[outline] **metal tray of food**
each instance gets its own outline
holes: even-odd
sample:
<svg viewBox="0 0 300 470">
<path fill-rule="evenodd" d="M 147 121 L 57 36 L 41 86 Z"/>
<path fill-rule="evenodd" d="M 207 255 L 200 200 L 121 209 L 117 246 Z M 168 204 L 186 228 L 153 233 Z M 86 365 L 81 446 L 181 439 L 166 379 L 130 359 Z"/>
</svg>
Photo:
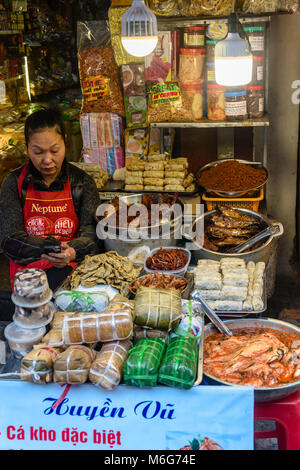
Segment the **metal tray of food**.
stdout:
<svg viewBox="0 0 300 470">
<path fill-rule="evenodd" d="M 252 192 L 255 192 L 266 184 L 268 180 L 268 171 L 261 162 L 254 162 L 241 159 L 220 159 L 209 163 L 203 166 L 197 170 L 195 176 L 196 184 L 200 190 L 201 189 L 211 193 L 220 195 L 224 197 L 236 197 L 244 195 Z M 240 191 L 225 191 L 209 188 L 202 185 L 199 181 L 199 175 L 204 171 L 210 168 L 219 164 L 228 161 L 234 161 L 252 166 L 253 168 L 257 168 L 262 169 L 266 172 L 266 179 L 263 184 L 259 185 L 259 186 Z"/>
</svg>

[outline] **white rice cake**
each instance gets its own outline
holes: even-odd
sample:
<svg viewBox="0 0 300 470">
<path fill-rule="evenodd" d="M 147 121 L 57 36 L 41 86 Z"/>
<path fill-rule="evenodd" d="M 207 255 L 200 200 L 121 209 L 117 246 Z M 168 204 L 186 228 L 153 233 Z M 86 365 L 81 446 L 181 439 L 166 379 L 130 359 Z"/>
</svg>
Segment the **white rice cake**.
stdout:
<svg viewBox="0 0 300 470">
<path fill-rule="evenodd" d="M 242 311 L 243 303 L 242 301 L 235 301 L 221 300 L 217 300 L 212 303 L 214 305 L 213 306 L 209 304 L 213 310 L 220 311 Z"/>
<path fill-rule="evenodd" d="M 245 301 L 243 303 L 243 311 L 249 311 L 249 312 L 253 311 L 253 308 L 252 297 L 247 297 Z"/>
<path fill-rule="evenodd" d="M 221 290 L 222 286 L 222 281 L 217 279 L 210 279 L 199 277 L 200 278 L 195 277 L 194 280 L 195 288 L 201 290 Z"/>
<path fill-rule="evenodd" d="M 219 270 L 220 266 L 220 264 L 218 261 L 207 259 L 201 259 L 197 261 L 197 266 L 204 268 L 208 268 L 216 270 Z"/>
<path fill-rule="evenodd" d="M 223 276 L 223 284 L 225 285 L 229 285 L 239 287 L 248 287 L 248 274 L 239 274 L 225 273 Z"/>
<path fill-rule="evenodd" d="M 240 287 L 230 286 L 224 285 L 221 291 L 221 295 L 220 300 L 244 301 L 246 300 L 247 296 L 247 288 L 245 287 Z"/>
<path fill-rule="evenodd" d="M 225 274 L 236 274 L 240 275 L 241 274 L 249 276 L 248 275 L 248 270 L 245 268 L 241 267 L 237 267 L 231 266 L 233 267 L 225 267 L 221 268 L 222 273 Z"/>
<path fill-rule="evenodd" d="M 246 265 L 246 264 L 244 260 L 239 258 L 221 258 L 220 262 L 220 266 L 223 267 L 227 266 L 244 267 L 245 269 Z"/>
<path fill-rule="evenodd" d="M 220 299 L 221 291 L 219 290 L 214 290 L 210 289 L 212 290 L 199 290 L 199 293 L 201 297 L 205 300 L 212 301 L 218 300 Z"/>
<path fill-rule="evenodd" d="M 254 311 L 259 311 L 263 310 L 264 306 L 264 305 L 263 301 L 261 297 L 257 296 L 254 295 L 252 299 L 252 303 Z"/>
</svg>

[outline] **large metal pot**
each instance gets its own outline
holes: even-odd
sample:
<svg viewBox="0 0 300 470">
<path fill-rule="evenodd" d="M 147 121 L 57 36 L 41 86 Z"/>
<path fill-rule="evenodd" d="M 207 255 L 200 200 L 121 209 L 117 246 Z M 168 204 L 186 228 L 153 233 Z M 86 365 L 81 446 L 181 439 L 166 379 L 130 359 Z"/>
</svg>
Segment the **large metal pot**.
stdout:
<svg viewBox="0 0 300 470">
<path fill-rule="evenodd" d="M 239 211 L 255 218 L 259 219 L 263 229 L 275 223 L 279 225 L 280 230 L 277 234 L 269 236 L 261 246 L 248 252 L 237 254 L 229 254 L 216 252 L 205 248 L 196 242 L 195 228 L 202 223 L 203 229 L 210 218 L 217 210 L 214 210 L 207 212 L 196 218 L 190 228 L 189 232 L 185 233 L 185 237 L 193 242 L 192 254 L 197 262 L 200 259 L 210 259 L 218 261 L 222 258 L 227 257 L 239 258 L 244 259 L 247 264 L 250 260 L 256 263 L 262 261 L 266 263 L 267 296 L 268 298 L 272 297 L 275 288 L 276 272 L 277 259 L 278 239 L 283 233 L 283 225 L 279 222 L 272 222 L 266 217 L 256 212 L 245 209 L 239 209 Z"/>
<path fill-rule="evenodd" d="M 261 319 L 246 319 L 228 320 L 223 323 L 232 330 L 242 328 L 257 328 L 255 327 L 271 328 L 289 333 L 300 338 L 300 328 L 292 324 L 278 320 L 269 318 L 263 318 Z M 287 384 L 274 387 L 254 387 L 254 398 L 256 402 L 267 402 L 277 400 L 287 396 L 300 389 L 300 380 Z M 208 383 L 216 385 L 224 385 L 235 386 L 232 384 L 205 373 L 204 369 L 204 377 Z M 209 323 L 204 327 L 204 339 L 218 332 L 216 328 L 213 324 Z"/>
</svg>

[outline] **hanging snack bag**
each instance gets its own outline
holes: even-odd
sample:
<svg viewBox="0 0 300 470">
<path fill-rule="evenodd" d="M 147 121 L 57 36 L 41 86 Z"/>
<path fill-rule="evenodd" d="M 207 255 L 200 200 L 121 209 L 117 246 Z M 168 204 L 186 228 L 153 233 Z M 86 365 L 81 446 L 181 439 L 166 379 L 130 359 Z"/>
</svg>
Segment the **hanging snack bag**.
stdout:
<svg viewBox="0 0 300 470">
<path fill-rule="evenodd" d="M 158 382 L 167 385 L 179 388 L 188 389 L 192 387 L 195 381 L 197 365 L 197 338 L 186 335 L 171 338 L 167 347 L 158 375 Z"/>
<path fill-rule="evenodd" d="M 124 106 L 118 67 L 115 61 L 113 50 L 110 41 L 110 37 L 108 25 L 105 21 L 94 21 L 90 22 L 79 22 L 77 27 L 78 47 L 78 61 L 79 73 L 83 98 L 81 112 L 84 113 L 92 113 L 109 112 L 118 114 L 122 116 L 125 116 Z"/>
<path fill-rule="evenodd" d="M 124 365 L 123 372 L 123 379 L 125 384 L 140 387 L 152 387 L 157 385 L 157 379 L 159 367 L 162 361 L 166 346 L 165 340 L 161 338 L 143 338 L 138 340 L 133 348 L 129 352 L 129 356 Z"/>
</svg>

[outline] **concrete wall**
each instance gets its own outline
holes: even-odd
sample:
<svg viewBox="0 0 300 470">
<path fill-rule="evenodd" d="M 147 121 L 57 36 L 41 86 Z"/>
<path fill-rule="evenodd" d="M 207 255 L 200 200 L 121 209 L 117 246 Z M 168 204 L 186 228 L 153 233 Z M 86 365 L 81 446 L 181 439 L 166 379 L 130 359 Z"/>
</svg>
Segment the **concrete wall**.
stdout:
<svg viewBox="0 0 300 470">
<path fill-rule="evenodd" d="M 267 187 L 267 205 L 268 213 L 284 224 L 285 233 L 280 242 L 278 260 L 278 274 L 293 276 L 295 272 L 291 262 L 296 231 L 295 211 L 296 207 L 297 173 L 297 157 L 299 134 L 299 105 L 292 104 L 291 97 L 294 90 L 290 87 L 295 80 L 300 80 L 300 14 L 284 15 L 272 17 L 270 29 L 269 86 L 269 111 L 271 123 L 268 133 L 268 159 L 269 181 Z"/>
</svg>

